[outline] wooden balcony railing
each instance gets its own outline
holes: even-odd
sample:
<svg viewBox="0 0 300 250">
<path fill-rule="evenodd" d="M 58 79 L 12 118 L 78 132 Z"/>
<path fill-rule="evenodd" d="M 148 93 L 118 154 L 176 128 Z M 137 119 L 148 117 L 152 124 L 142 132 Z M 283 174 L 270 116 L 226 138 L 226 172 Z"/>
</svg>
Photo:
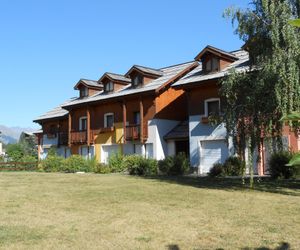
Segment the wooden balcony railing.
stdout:
<svg viewBox="0 0 300 250">
<path fill-rule="evenodd" d="M 126 140 L 139 140 L 140 138 L 140 125 L 127 125 L 126 128 Z"/>
<path fill-rule="evenodd" d="M 86 131 L 72 131 L 71 134 L 71 144 L 86 144 L 88 143 L 87 139 L 88 140 L 87 136 L 88 132 Z M 94 144 L 95 143 L 95 139 L 100 132 L 101 134 L 101 129 L 91 129 L 90 132 L 90 144 Z"/>
<path fill-rule="evenodd" d="M 71 131 L 71 139 L 70 137 L 71 144 L 86 144 L 87 142 L 87 131 Z"/>
<path fill-rule="evenodd" d="M 145 140 L 148 138 L 148 131 L 147 126 L 143 126 L 143 138 L 141 138 L 141 125 L 133 124 L 131 125 L 127 125 L 126 128 L 126 139 L 127 141 L 142 140 L 144 141 Z"/>
</svg>

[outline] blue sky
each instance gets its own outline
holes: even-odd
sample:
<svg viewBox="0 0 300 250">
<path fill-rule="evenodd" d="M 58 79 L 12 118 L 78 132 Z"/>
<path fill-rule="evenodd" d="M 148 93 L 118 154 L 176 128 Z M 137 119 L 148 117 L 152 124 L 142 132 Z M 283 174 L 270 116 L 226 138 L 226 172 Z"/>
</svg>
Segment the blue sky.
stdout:
<svg viewBox="0 0 300 250">
<path fill-rule="evenodd" d="M 93 0 L 26 0 L 0 0 L 0 46 L 0 84 L 1 88 L 0 107 L 0 124 L 10 126 L 39 127 L 31 122 L 36 117 L 54 107 L 70 97 L 77 95 L 73 87 L 80 78 L 85 78 L 98 80 L 104 72 L 125 73 L 134 63 L 156 68 L 167 66 L 192 60 L 206 45 L 210 44 L 228 51 L 240 48 L 242 43 L 236 35 L 230 21 L 221 17 L 225 8 L 231 6 L 248 7 L 248 0 L 131 0 L 111 0 L 107 1 Z"/>
</svg>

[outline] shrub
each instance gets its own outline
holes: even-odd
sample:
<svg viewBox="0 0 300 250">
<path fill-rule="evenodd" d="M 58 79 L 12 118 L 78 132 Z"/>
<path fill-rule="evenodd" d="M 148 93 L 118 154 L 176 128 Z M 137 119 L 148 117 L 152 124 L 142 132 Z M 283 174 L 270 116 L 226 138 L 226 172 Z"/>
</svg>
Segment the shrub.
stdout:
<svg viewBox="0 0 300 250">
<path fill-rule="evenodd" d="M 118 172 L 124 172 L 125 169 L 123 165 L 123 158 L 124 158 L 122 154 L 120 153 L 114 153 L 109 157 L 108 161 L 108 165 L 111 170 L 111 172 L 115 173 Z"/>
<path fill-rule="evenodd" d="M 99 174 L 106 174 L 111 173 L 111 170 L 107 164 L 101 163 L 97 163 L 94 167 L 93 172 Z"/>
<path fill-rule="evenodd" d="M 227 158 L 223 165 L 223 170 L 225 175 L 228 176 L 242 176 L 244 172 L 245 168 L 245 162 L 240 159 L 239 157 L 235 156 L 231 156 Z"/>
<path fill-rule="evenodd" d="M 48 151 L 47 156 L 56 156 L 57 154 L 57 148 L 54 146 L 50 147 L 50 149 Z"/>
<path fill-rule="evenodd" d="M 153 175 L 157 174 L 157 161 L 153 159 L 147 159 L 141 156 L 137 155 L 129 155 L 124 157 L 123 166 L 124 169 L 127 169 L 130 175 L 137 175 L 141 176 L 148 175 Z"/>
<path fill-rule="evenodd" d="M 286 166 L 292 158 L 292 153 L 288 151 L 280 151 L 272 154 L 269 161 L 270 173 L 272 178 L 283 178 L 287 179 L 291 177 L 292 177 L 291 167 Z"/>
<path fill-rule="evenodd" d="M 286 166 L 288 169 L 289 174 L 290 172 L 290 178 L 293 178 L 300 177 L 300 153 L 295 153 L 297 154 L 294 154 L 289 162 Z"/>
<path fill-rule="evenodd" d="M 37 170 L 37 163 L 38 165 L 37 158 L 35 156 L 29 155 L 25 155 L 27 156 L 23 156 L 21 159 L 21 162 L 27 163 L 31 163 L 33 164 L 28 164 L 24 165 L 24 168 L 27 170 Z"/>
<path fill-rule="evenodd" d="M 51 156 L 51 155 L 49 156 L 41 162 L 41 169 L 46 172 L 56 172 L 61 170 L 64 160 L 64 158 L 59 156 Z"/>
<path fill-rule="evenodd" d="M 95 168 L 96 169 L 98 164 L 96 159 L 97 158 L 93 157 L 90 159 L 85 160 L 86 169 L 85 172 L 95 172 Z"/>
<path fill-rule="evenodd" d="M 160 160 L 158 163 L 159 170 L 163 173 L 164 173 L 168 175 L 181 175 L 187 172 L 190 166 L 187 158 L 184 153 L 180 153 L 174 156 L 169 156 L 164 159 L 165 160 Z"/>
<path fill-rule="evenodd" d="M 68 158 L 64 160 L 61 171 L 69 173 L 82 172 L 88 172 L 90 171 L 88 163 L 82 156 L 78 155 L 73 155 Z"/>
<path fill-rule="evenodd" d="M 211 169 L 210 170 L 208 175 L 211 177 L 216 177 L 223 176 L 224 174 L 224 169 L 223 164 L 219 163 L 215 163 Z"/>
</svg>

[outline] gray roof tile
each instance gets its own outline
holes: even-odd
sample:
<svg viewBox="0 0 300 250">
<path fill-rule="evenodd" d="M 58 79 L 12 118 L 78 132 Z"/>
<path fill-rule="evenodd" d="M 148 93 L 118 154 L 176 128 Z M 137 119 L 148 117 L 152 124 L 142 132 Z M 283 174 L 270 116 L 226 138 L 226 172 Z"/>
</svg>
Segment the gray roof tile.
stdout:
<svg viewBox="0 0 300 250">
<path fill-rule="evenodd" d="M 181 122 L 176 126 L 168 133 L 164 136 L 165 141 L 166 140 L 177 139 L 181 139 L 188 138 L 189 136 L 189 126 L 188 121 L 184 121 L 182 122 Z"/>
<path fill-rule="evenodd" d="M 230 73 L 230 70 L 234 69 L 238 72 L 244 72 L 248 70 L 249 70 L 249 53 L 243 50 L 239 50 L 230 53 L 238 58 L 238 60 L 234 62 L 227 67 L 221 71 L 213 73 L 206 73 L 202 71 L 202 65 L 200 62 L 199 66 L 190 72 L 178 81 L 171 86 L 182 86 L 191 83 L 196 82 L 200 82 L 215 79 L 221 78 Z"/>
<path fill-rule="evenodd" d="M 71 98 L 60 105 L 42 115 L 41 115 L 34 120 L 34 122 L 37 122 L 50 119 L 57 118 L 61 118 L 68 115 L 69 112 L 61 107 L 65 105 L 66 105 L 74 100 L 76 98 Z"/>
<path fill-rule="evenodd" d="M 162 71 L 158 69 L 154 69 L 152 68 L 139 65 L 133 65 L 131 69 L 126 73 L 126 77 L 127 76 L 135 69 L 136 69 L 145 73 L 152 75 L 158 76 L 162 76 L 163 74 L 163 72 Z"/>
<path fill-rule="evenodd" d="M 85 103 L 95 102 L 97 101 L 106 100 L 118 97 L 141 93 L 153 90 L 155 90 L 161 86 L 165 83 L 170 80 L 181 72 L 196 63 L 194 61 L 186 63 L 172 66 L 160 69 L 162 71 L 163 75 L 160 77 L 154 80 L 142 87 L 138 88 L 134 88 L 130 85 L 125 86 L 121 89 L 119 91 L 115 92 L 109 94 L 101 92 L 90 97 L 84 99 L 80 99 L 78 98 L 75 100 L 70 102 L 65 105 L 62 105 L 65 107 L 77 105 Z"/>
<path fill-rule="evenodd" d="M 124 82 L 129 83 L 131 83 L 131 79 L 124 76 L 124 75 L 112 73 L 106 72 L 99 80 L 100 83 L 105 77 L 108 77 L 112 79 L 112 80 Z"/>
<path fill-rule="evenodd" d="M 86 79 L 80 79 L 76 85 L 75 85 L 74 89 L 78 89 L 78 85 L 81 83 L 85 84 L 86 86 L 91 87 L 102 88 L 103 86 L 103 85 L 98 83 L 97 81 Z"/>
</svg>

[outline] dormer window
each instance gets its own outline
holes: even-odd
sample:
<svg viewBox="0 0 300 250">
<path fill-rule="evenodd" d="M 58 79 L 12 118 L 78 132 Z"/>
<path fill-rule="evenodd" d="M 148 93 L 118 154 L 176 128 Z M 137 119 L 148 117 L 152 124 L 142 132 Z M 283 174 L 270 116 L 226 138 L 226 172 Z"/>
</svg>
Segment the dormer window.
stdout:
<svg viewBox="0 0 300 250">
<path fill-rule="evenodd" d="M 80 90 L 80 96 L 81 98 L 89 96 L 88 95 L 88 88 L 86 87 L 82 87 Z"/>
<path fill-rule="evenodd" d="M 135 87 L 143 84 L 143 77 L 141 75 L 137 75 L 133 78 L 132 83 L 132 85 Z"/>
<path fill-rule="evenodd" d="M 211 57 L 213 58 L 208 59 L 205 63 L 204 67 L 205 71 L 210 72 L 212 72 L 219 71 L 220 67 L 219 59 L 215 57 Z"/>
<path fill-rule="evenodd" d="M 113 82 L 109 81 L 111 82 L 106 83 L 105 86 L 105 92 L 112 92 L 114 90 L 114 86 Z"/>
</svg>

